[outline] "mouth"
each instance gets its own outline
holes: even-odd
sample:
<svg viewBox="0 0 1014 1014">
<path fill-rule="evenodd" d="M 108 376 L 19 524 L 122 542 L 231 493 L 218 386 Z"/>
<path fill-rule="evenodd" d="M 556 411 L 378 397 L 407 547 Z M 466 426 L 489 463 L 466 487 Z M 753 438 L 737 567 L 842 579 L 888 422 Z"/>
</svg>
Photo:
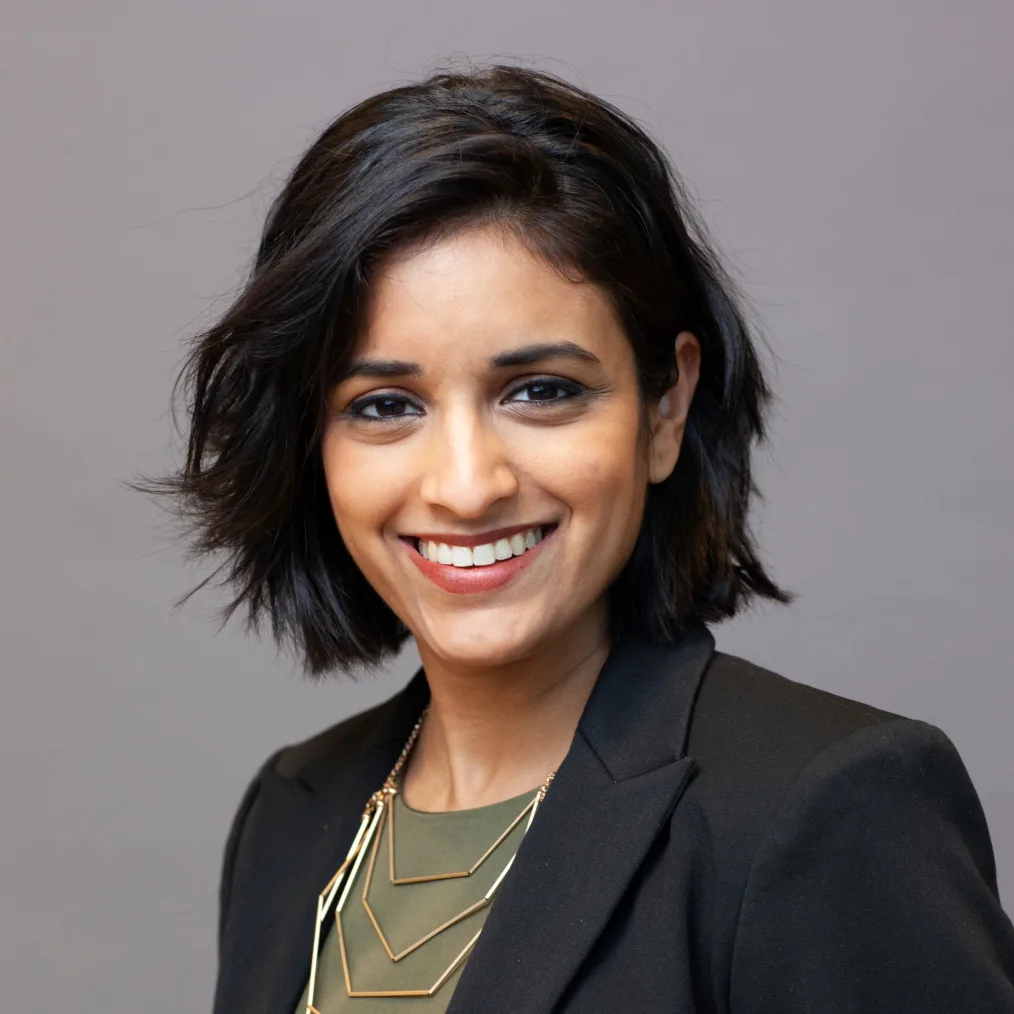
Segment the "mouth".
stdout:
<svg viewBox="0 0 1014 1014">
<path fill-rule="evenodd" d="M 400 537 L 412 561 L 423 574 L 444 590 L 456 593 L 473 593 L 490 591 L 505 585 L 530 565 L 551 539 L 559 524 L 548 523 L 540 525 L 503 529 L 474 536 L 424 534 Z"/>
</svg>

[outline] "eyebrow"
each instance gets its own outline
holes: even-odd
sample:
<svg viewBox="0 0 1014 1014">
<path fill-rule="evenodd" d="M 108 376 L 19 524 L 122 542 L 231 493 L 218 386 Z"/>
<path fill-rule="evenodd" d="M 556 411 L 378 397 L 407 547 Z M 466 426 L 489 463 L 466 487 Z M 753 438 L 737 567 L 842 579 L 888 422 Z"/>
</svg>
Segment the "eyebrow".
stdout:
<svg viewBox="0 0 1014 1014">
<path fill-rule="evenodd" d="M 418 377 L 423 376 L 423 370 L 419 364 L 408 361 L 360 359 L 350 365 L 347 370 L 343 371 L 343 378 L 365 377 L 386 378 L 409 376 Z"/>
<path fill-rule="evenodd" d="M 570 358 L 600 365 L 600 360 L 590 351 L 572 341 L 534 343 L 496 355 L 489 360 L 493 369 L 501 369 L 531 365 L 549 358 Z M 421 378 L 424 369 L 418 364 L 411 361 L 360 359 L 350 365 L 343 375 L 345 379 L 356 377 L 388 378 L 409 376 Z"/>
<path fill-rule="evenodd" d="M 546 342 L 527 345 L 511 351 L 502 353 L 490 359 L 491 367 L 498 369 L 529 365 L 550 358 L 571 358 L 600 365 L 600 360 L 590 351 L 570 341 Z"/>
</svg>

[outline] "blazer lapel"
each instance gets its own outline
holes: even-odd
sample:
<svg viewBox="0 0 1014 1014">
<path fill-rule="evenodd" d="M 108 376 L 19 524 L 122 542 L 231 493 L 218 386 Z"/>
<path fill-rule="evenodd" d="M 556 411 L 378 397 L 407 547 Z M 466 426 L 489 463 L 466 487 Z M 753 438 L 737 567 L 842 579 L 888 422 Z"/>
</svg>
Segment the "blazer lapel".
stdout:
<svg viewBox="0 0 1014 1014">
<path fill-rule="evenodd" d="M 261 777 L 262 804 L 254 806 L 246 833 L 265 843 L 257 852 L 266 859 L 256 869 L 236 869 L 234 877 L 246 889 L 235 894 L 230 920 L 234 921 L 231 949 L 220 956 L 221 975 L 216 994 L 215 1014 L 287 1014 L 294 1011 L 308 976 L 317 896 L 344 859 L 356 831 L 366 802 L 390 772 L 427 698 L 429 690 L 421 673 L 384 706 L 356 759 L 342 750 L 337 768 L 334 757 L 327 754 L 300 767 L 299 776 L 291 778 L 269 767 Z M 244 894 L 252 896 L 248 911 L 244 903 Z M 268 815 L 261 827 L 259 814 Z M 329 919 L 323 929 L 328 930 L 334 921 Z"/>
<path fill-rule="evenodd" d="M 549 1014 L 593 945 L 690 780 L 695 765 L 684 751 L 696 689 L 714 649 L 714 640 L 704 627 L 690 629 L 676 647 L 623 643 L 614 648 L 588 702 L 569 751 L 502 886 L 449 1004 L 448 1014 L 465 1014 L 476 1011 L 501 1011 L 516 1014 Z"/>
</svg>

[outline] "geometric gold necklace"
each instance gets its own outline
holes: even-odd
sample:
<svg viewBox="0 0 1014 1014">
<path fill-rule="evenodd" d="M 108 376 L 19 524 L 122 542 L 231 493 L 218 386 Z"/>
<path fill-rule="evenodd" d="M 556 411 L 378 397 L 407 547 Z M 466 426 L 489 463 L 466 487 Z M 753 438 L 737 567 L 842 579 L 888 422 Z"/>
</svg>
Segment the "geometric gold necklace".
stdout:
<svg viewBox="0 0 1014 1014">
<path fill-rule="evenodd" d="M 431 997 L 450 977 L 465 959 L 481 933 L 481 927 L 429 988 L 390 990 L 357 990 L 353 987 L 344 934 L 342 915 L 364 858 L 369 855 L 362 893 L 362 903 L 389 959 L 397 963 L 446 930 L 489 905 L 515 859 L 512 855 L 487 892 L 474 903 L 433 929 L 398 953 L 394 952 L 369 902 L 369 891 L 375 868 L 378 849 L 385 825 L 388 829 L 388 862 L 390 882 L 395 886 L 469 877 L 485 863 L 527 815 L 526 834 L 555 774 L 551 773 L 531 800 L 492 845 L 467 870 L 400 877 L 395 874 L 394 849 L 394 798 L 398 793 L 397 779 L 419 734 L 428 707 L 419 717 L 398 759 L 381 788 L 370 797 L 362 816 L 360 826 L 347 855 L 338 870 L 318 896 L 306 1005 L 306 1014 L 323 1014 L 314 1005 L 314 1000 L 321 927 L 337 897 L 335 919 L 346 990 L 349 997 Z"/>
<path fill-rule="evenodd" d="M 397 877 L 395 871 L 395 807 L 390 807 L 384 820 L 389 824 L 388 851 L 389 867 L 389 880 L 392 885 L 402 885 L 468 877 L 472 875 L 511 833 L 535 804 L 534 797 L 497 839 L 468 869 L 461 871 L 423 875 Z"/>
</svg>

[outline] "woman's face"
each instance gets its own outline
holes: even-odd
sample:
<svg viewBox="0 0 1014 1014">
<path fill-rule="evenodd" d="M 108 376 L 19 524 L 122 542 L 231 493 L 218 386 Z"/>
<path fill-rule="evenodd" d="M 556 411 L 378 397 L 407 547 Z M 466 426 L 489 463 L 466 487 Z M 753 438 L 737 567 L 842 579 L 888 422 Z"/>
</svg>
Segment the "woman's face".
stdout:
<svg viewBox="0 0 1014 1014">
<path fill-rule="evenodd" d="M 605 636 L 605 591 L 629 557 L 639 528 L 648 481 L 663 478 L 675 463 L 682 422 L 668 463 L 654 460 L 641 437 L 641 406 L 633 352 L 603 292 L 592 284 L 569 282 L 518 243 L 491 227 L 462 232 L 390 263 L 374 280 L 366 331 L 348 374 L 330 393 L 322 456 L 332 506 L 343 541 L 367 579 L 415 636 L 421 648 L 451 663 L 479 666 L 514 662 L 590 626 Z"/>
</svg>

